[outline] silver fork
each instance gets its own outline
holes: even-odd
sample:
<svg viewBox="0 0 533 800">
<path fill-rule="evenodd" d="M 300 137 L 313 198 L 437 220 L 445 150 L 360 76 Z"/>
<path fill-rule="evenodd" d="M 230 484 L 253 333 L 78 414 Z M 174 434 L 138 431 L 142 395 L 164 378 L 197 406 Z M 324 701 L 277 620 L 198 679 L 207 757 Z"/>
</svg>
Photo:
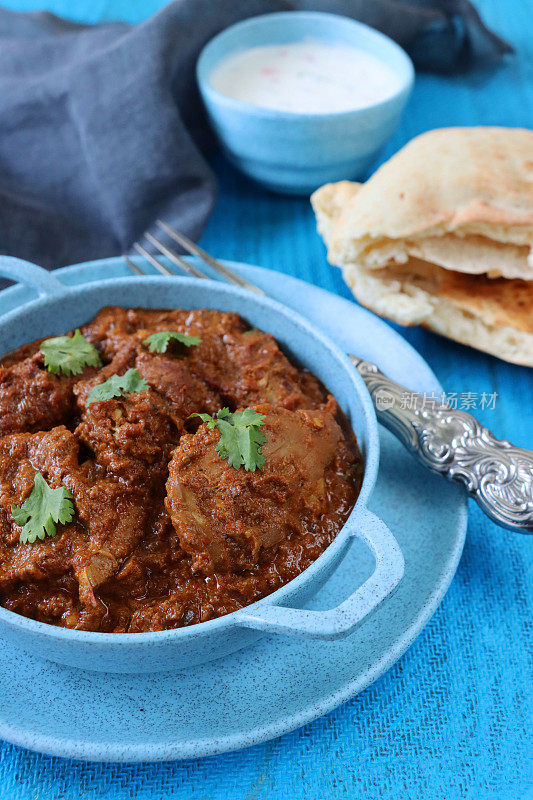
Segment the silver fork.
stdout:
<svg viewBox="0 0 533 800">
<path fill-rule="evenodd" d="M 385 376 L 375 364 L 350 354 L 349 357 L 365 382 L 374 404 L 378 420 L 388 429 L 429 469 L 464 485 L 469 496 L 475 500 L 487 516 L 500 526 L 525 533 L 533 533 L 533 451 L 517 447 L 504 440 L 499 440 L 470 414 L 441 403 L 427 405 L 427 398 L 408 389 Z M 157 224 L 165 234 L 191 255 L 197 257 L 227 281 L 235 285 L 264 295 L 265 292 L 216 259 L 192 241 L 159 219 Z M 195 278 L 208 279 L 207 275 L 147 231 L 144 238 L 173 264 Z M 133 248 L 163 275 L 175 276 L 174 272 L 137 241 Z M 136 274 L 144 274 L 138 263 L 125 255 L 124 260 Z M 409 397 L 409 405 L 402 401 L 407 393 Z"/>
</svg>

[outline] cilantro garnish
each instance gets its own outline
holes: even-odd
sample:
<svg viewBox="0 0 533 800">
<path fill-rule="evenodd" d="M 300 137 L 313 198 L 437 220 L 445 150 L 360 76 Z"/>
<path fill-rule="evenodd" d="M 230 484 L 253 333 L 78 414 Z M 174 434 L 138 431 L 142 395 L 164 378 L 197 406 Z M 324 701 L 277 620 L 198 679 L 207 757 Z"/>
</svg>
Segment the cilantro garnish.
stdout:
<svg viewBox="0 0 533 800">
<path fill-rule="evenodd" d="M 257 468 L 262 469 L 266 462 L 262 452 L 262 447 L 268 440 L 260 428 L 266 416 L 250 408 L 232 414 L 227 407 L 217 411 L 216 418 L 204 413 L 195 413 L 190 416 L 200 417 L 210 430 L 217 428 L 221 434 L 216 449 L 221 458 L 228 460 L 229 465 L 237 469 L 244 465 L 245 470 L 254 472 Z"/>
<path fill-rule="evenodd" d="M 41 343 L 40 350 L 44 356 L 44 363 L 48 370 L 54 374 L 61 372 L 67 376 L 81 373 L 86 366 L 100 367 L 101 363 L 100 355 L 95 347 L 81 334 L 80 330 L 76 329 L 73 336 L 60 336 L 48 339 Z"/>
<path fill-rule="evenodd" d="M 11 512 L 17 524 L 23 526 L 19 539 L 21 543 L 34 543 L 37 539 L 44 540 L 46 535 L 52 537 L 56 536 L 56 523 L 64 524 L 72 521 L 75 512 L 72 500 L 72 494 L 68 489 L 61 487 L 53 489 L 49 487 L 41 473 L 36 471 L 32 491 L 25 501 L 19 506 L 11 505 Z"/>
<path fill-rule="evenodd" d="M 173 331 L 161 331 L 150 335 L 142 342 L 149 346 L 150 352 L 165 353 L 170 342 L 177 342 L 188 347 L 200 344 L 201 340 L 198 336 L 192 336 Z"/>
<path fill-rule="evenodd" d="M 143 391 L 149 388 L 148 383 L 144 380 L 136 369 L 130 368 L 121 376 L 114 374 L 106 381 L 92 388 L 89 393 L 87 399 L 87 404 L 102 401 L 132 393 Z"/>
</svg>

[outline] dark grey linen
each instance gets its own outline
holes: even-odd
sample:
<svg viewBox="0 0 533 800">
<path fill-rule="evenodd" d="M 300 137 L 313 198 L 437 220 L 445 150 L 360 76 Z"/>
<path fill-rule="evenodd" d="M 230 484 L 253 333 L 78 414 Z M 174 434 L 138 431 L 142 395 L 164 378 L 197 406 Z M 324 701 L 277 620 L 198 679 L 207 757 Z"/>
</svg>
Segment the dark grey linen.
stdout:
<svg viewBox="0 0 533 800">
<path fill-rule="evenodd" d="M 199 235 L 216 199 L 216 181 L 199 148 L 206 140 L 206 125 L 195 83 L 194 66 L 200 49 L 215 33 L 243 18 L 277 10 L 320 10 L 343 14 L 370 24 L 398 41 L 422 68 L 448 72 L 494 62 L 512 48 L 484 27 L 472 5 L 465 0 L 402 1 L 392 0 L 175 0 L 150 19 L 134 26 L 119 23 L 91 26 L 73 24 L 47 13 L 18 13 L 0 9 L 0 251 L 52 267 L 122 253 L 160 216 L 195 239 Z"/>
</svg>

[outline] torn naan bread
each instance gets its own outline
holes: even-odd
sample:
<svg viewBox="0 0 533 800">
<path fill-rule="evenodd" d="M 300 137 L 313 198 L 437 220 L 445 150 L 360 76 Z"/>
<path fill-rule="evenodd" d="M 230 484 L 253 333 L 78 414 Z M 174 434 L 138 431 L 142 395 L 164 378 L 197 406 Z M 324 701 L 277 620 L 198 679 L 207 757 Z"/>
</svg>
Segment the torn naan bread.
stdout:
<svg viewBox="0 0 533 800">
<path fill-rule="evenodd" d="M 390 260 L 378 267 L 354 262 L 335 262 L 342 267 L 344 277 L 358 301 L 380 315 L 403 325 L 422 325 L 440 334 L 511 362 L 533 367 L 533 282 L 516 279 L 491 279 L 483 275 L 473 275 L 450 270 L 416 257 L 409 256 L 400 263 Z M 346 182 L 324 186 L 316 192 L 312 199 L 318 226 L 330 254 L 332 238 L 349 201 L 358 190 L 358 185 Z"/>
<path fill-rule="evenodd" d="M 533 130 L 478 127 L 437 129 L 416 137 L 386 163 L 364 184 L 343 182 L 321 188 L 320 204 L 343 203 L 329 236 L 329 261 L 337 264 L 356 263 L 370 269 L 378 269 L 391 262 L 406 263 L 412 256 L 448 269 L 474 274 L 533 280 Z"/>
</svg>

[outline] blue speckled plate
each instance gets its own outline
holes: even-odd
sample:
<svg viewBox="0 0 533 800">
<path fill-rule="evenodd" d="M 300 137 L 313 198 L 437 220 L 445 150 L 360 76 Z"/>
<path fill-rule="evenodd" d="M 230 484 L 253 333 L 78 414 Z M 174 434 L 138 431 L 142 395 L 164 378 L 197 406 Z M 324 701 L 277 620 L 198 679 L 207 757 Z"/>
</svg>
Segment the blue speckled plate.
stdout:
<svg viewBox="0 0 533 800">
<path fill-rule="evenodd" d="M 252 745 L 292 730 L 328 712 L 362 690 L 389 668 L 412 643 L 440 602 L 457 568 L 466 532 L 466 497 L 460 488 L 426 472 L 403 449 L 389 433 L 382 430 L 380 473 L 370 505 L 389 525 L 402 548 L 406 565 L 404 579 L 395 593 L 352 636 L 337 642 L 307 641 L 279 636 L 265 638 L 244 651 L 186 672 L 150 676 L 112 675 L 79 671 L 32 658 L 0 642 L 0 737 L 22 746 L 54 755 L 104 761 L 143 761 L 185 758 L 215 754 Z M 375 316 L 344 299 L 290 277 L 258 268 L 231 264 L 273 296 L 302 313 L 347 350 L 374 361 L 393 378 L 418 391 L 442 391 L 425 361 L 396 333 Z M 316 608 L 329 608 L 339 603 L 372 570 L 366 551 L 356 542 L 337 572 L 310 605 Z M 129 273 L 119 258 L 59 270 L 58 276 L 69 285 Z M 0 314 L 34 296 L 29 288 L 15 287 L 0 294 Z"/>
</svg>

